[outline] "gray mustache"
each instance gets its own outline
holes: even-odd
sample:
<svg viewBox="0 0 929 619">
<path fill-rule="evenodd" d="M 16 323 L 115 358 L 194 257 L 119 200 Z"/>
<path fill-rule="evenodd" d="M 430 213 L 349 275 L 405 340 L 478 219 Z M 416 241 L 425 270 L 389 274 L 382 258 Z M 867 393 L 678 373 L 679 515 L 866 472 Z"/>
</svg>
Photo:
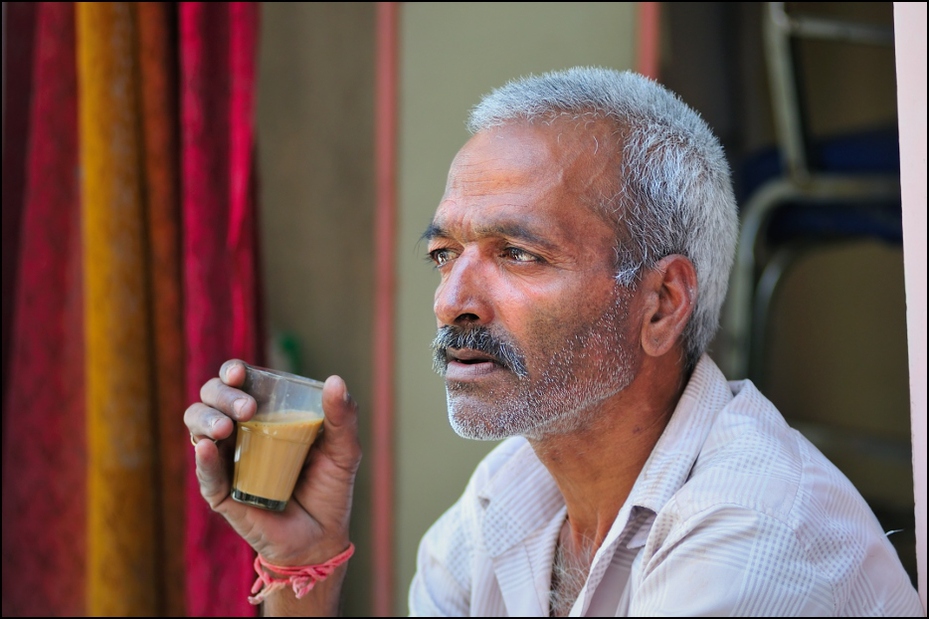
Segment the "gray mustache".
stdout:
<svg viewBox="0 0 929 619">
<path fill-rule="evenodd" d="M 447 355 L 447 349 L 469 349 L 478 351 L 491 357 L 498 363 L 518 376 L 524 378 L 528 376 L 528 372 L 524 356 L 515 345 L 492 334 L 487 328 L 482 326 L 462 327 L 447 325 L 439 329 L 431 345 L 433 352 L 433 368 L 439 374 L 444 376 L 448 364 Z"/>
</svg>

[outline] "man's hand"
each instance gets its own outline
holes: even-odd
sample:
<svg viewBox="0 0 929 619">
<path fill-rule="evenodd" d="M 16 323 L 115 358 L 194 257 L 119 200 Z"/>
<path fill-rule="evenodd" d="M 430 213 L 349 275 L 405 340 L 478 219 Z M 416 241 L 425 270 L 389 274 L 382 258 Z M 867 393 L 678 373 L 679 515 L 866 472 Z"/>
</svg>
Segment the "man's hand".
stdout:
<svg viewBox="0 0 929 619">
<path fill-rule="evenodd" d="M 269 563 L 282 566 L 312 565 L 323 563 L 346 549 L 349 544 L 349 524 L 354 480 L 360 463 L 361 451 L 358 435 L 357 408 L 340 376 L 330 376 L 325 382 L 323 393 L 324 422 L 322 431 L 311 449 L 296 484 L 293 496 L 283 512 L 272 512 L 233 501 L 231 497 L 232 461 L 235 439 L 235 421 L 246 421 L 254 415 L 257 407 L 255 400 L 239 389 L 245 378 L 245 366 L 240 360 L 230 360 L 223 364 L 218 378 L 211 379 L 201 387 L 201 402 L 193 404 L 185 411 L 184 420 L 196 444 L 196 468 L 201 494 L 213 510 L 223 515 L 236 531 Z M 329 583 L 320 589 L 332 590 L 335 583 Z"/>
</svg>

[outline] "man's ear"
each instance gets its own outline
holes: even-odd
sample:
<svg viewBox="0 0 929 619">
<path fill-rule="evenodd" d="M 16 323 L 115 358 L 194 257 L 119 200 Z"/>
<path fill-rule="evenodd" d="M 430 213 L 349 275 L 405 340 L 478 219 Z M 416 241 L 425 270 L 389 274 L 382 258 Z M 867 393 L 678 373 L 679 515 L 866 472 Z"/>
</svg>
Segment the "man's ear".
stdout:
<svg viewBox="0 0 929 619">
<path fill-rule="evenodd" d="M 688 258 L 679 254 L 673 254 L 663 258 L 645 274 L 640 284 L 640 290 L 643 294 L 644 304 L 641 335 L 641 345 L 646 354 L 656 357 L 661 356 L 672 350 L 680 338 L 692 314 L 697 298 L 698 289 L 695 268 Z"/>
</svg>

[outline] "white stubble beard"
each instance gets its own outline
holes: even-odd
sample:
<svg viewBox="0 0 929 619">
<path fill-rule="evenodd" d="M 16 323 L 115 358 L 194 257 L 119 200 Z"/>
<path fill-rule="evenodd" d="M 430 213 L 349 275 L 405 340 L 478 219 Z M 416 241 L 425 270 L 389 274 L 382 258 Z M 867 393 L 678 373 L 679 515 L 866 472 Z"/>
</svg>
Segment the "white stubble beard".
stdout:
<svg viewBox="0 0 929 619">
<path fill-rule="evenodd" d="M 513 377 L 516 388 L 501 394 L 489 393 L 479 402 L 472 402 L 469 391 L 455 390 L 446 385 L 446 391 L 449 421 L 455 432 L 463 437 L 478 440 L 497 440 L 518 435 L 533 439 L 574 432 L 588 425 L 598 409 L 597 404 L 626 388 L 634 377 L 634 359 L 620 329 L 628 318 L 628 290 L 619 288 L 611 305 L 596 321 L 573 334 L 563 348 L 551 356 L 545 369 L 534 372 L 530 369 L 530 377 Z M 575 372 L 577 368 L 586 369 L 580 376 Z"/>
</svg>

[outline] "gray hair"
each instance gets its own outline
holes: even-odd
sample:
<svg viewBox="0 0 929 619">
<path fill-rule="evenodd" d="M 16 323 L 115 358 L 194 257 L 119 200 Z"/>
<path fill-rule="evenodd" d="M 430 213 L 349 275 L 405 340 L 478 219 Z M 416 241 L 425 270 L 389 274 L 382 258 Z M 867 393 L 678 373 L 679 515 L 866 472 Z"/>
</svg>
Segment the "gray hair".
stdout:
<svg viewBox="0 0 929 619">
<path fill-rule="evenodd" d="M 700 115 L 662 85 L 637 73 L 594 67 L 579 67 L 516 79 L 486 95 L 471 111 L 467 127 L 473 133 L 514 122 L 550 122 L 560 118 L 604 119 L 615 124 L 615 143 L 604 152 L 622 156 L 613 194 L 600 198 L 599 206 L 617 231 L 618 283 L 627 286 L 634 284 L 641 273 L 668 254 L 682 254 L 692 261 L 696 271 L 698 287 L 694 312 L 683 334 L 687 366 L 692 368 L 715 336 L 736 247 L 738 231 L 738 216 L 728 162 L 721 144 Z"/>
</svg>

